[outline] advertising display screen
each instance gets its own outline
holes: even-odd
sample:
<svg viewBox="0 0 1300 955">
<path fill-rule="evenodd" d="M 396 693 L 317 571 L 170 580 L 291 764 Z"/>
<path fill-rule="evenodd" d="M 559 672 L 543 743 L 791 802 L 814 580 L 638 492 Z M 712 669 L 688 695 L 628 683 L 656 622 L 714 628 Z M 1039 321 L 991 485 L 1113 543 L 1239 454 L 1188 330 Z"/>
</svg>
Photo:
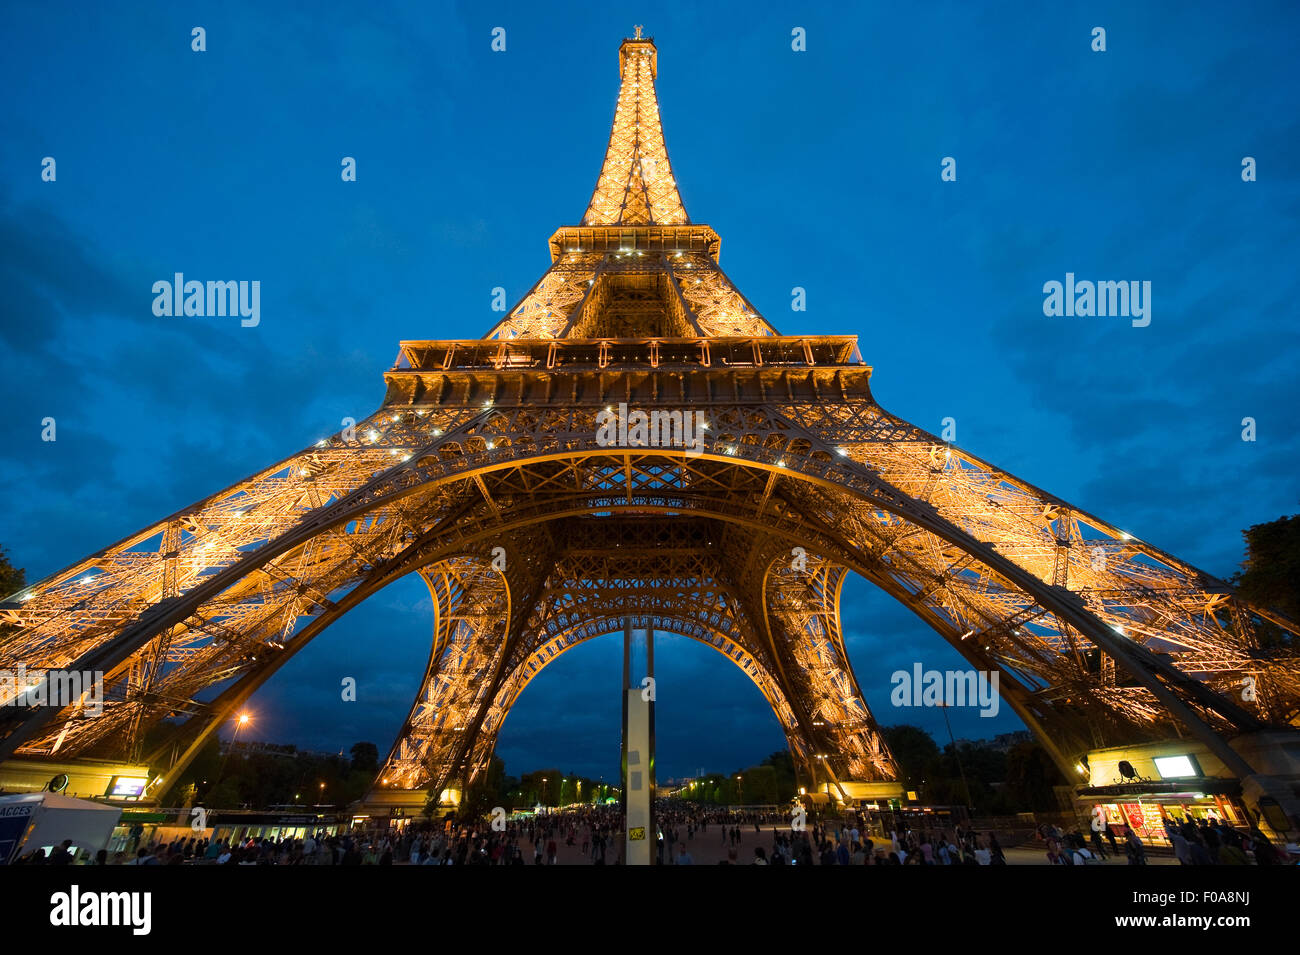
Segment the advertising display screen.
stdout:
<svg viewBox="0 0 1300 955">
<path fill-rule="evenodd" d="M 107 795 L 112 798 L 137 798 L 142 795 L 147 784 L 146 778 L 116 776 L 112 779 L 109 790 Z"/>
<path fill-rule="evenodd" d="M 1194 777 L 1198 776 L 1199 772 L 1192 758 L 1186 755 L 1175 755 L 1177 756 L 1154 757 L 1154 763 L 1159 774 L 1162 779 L 1172 779 Z"/>
</svg>

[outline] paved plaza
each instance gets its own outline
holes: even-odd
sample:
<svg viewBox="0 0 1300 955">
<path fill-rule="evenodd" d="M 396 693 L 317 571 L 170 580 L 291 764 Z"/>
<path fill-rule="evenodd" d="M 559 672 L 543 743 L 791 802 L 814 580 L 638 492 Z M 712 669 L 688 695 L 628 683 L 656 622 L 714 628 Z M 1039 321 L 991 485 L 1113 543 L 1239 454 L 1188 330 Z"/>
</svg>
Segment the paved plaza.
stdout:
<svg viewBox="0 0 1300 955">
<path fill-rule="evenodd" d="M 722 826 L 710 825 L 708 829 L 684 840 L 687 851 L 696 865 L 716 865 L 731 859 L 731 846 L 724 839 Z M 754 848 L 761 847 L 770 859 L 773 844 L 774 826 L 762 825 L 757 833 L 751 824 L 741 827 L 741 845 L 734 850 L 734 864 L 750 865 L 755 857 Z M 1024 845 L 1003 849 L 1008 865 L 1049 865 L 1044 843 L 1029 843 Z M 563 838 L 557 838 L 557 865 L 591 865 L 590 853 L 582 853 L 582 836 L 579 832 L 573 846 L 566 845 Z M 1147 855 L 1148 865 L 1178 865 L 1173 855 L 1148 849 Z M 1121 853 L 1118 857 L 1112 856 L 1102 863 L 1107 866 L 1126 866 L 1128 859 Z M 521 841 L 527 863 L 533 864 L 532 846 L 525 836 Z M 876 849 L 889 847 L 888 839 L 873 838 Z M 673 846 L 672 859 L 665 859 L 666 864 L 676 864 L 677 847 Z"/>
</svg>

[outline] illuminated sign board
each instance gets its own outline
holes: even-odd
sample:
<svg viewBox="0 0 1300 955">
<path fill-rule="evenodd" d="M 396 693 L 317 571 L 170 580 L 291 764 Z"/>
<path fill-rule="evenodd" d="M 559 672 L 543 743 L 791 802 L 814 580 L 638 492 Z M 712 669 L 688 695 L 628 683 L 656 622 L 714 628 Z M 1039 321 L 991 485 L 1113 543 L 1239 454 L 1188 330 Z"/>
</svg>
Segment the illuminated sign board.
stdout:
<svg viewBox="0 0 1300 955">
<path fill-rule="evenodd" d="M 1194 777 L 1200 776 L 1199 768 L 1191 756 L 1185 755 L 1177 755 L 1175 756 L 1155 757 L 1154 761 L 1157 771 L 1162 779 L 1172 779 Z"/>
<path fill-rule="evenodd" d="M 108 798 L 138 798 L 143 795 L 148 782 L 147 778 L 137 777 L 113 776 L 107 794 Z"/>
</svg>

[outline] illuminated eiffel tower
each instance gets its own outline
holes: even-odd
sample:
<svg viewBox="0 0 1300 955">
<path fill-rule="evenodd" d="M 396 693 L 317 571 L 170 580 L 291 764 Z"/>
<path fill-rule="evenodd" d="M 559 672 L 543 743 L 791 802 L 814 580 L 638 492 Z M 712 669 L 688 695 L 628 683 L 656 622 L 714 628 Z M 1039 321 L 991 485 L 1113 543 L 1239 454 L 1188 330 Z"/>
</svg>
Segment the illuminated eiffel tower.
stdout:
<svg viewBox="0 0 1300 955">
<path fill-rule="evenodd" d="M 484 339 L 402 342 L 380 409 L 364 421 L 146 528 L 15 595 L 3 610 L 0 661 L 5 668 L 98 670 L 107 675 L 105 713 L 93 719 L 75 706 L 8 710 L 0 758 L 52 762 L 105 757 L 149 766 L 152 793 L 164 792 L 203 744 L 281 666 L 340 616 L 403 575 L 421 574 L 434 597 L 434 631 L 427 673 L 369 799 L 376 803 L 422 805 L 426 793 L 455 794 L 483 774 L 505 718 L 531 679 L 577 643 L 630 626 L 685 635 L 715 648 L 752 678 L 780 721 L 804 787 L 847 801 L 896 795 L 899 774 L 847 659 L 838 603 L 847 574 L 858 573 L 910 608 L 978 670 L 998 673 L 1001 694 L 1071 780 L 1086 785 L 1088 753 L 1180 739 L 1242 782 L 1246 800 L 1286 795 L 1273 742 L 1293 730 L 1300 707 L 1300 667 L 1293 653 L 1261 650 L 1255 631 L 1261 617 L 1295 633 L 1292 623 L 1238 600 L 1226 584 L 883 410 L 874 400 L 855 336 L 781 336 L 719 268 L 719 234 L 687 217 L 665 145 L 656 95 L 657 47 L 639 32 L 619 47 L 621 87 L 604 163 L 582 222 L 550 236 L 551 268 Z M 674 429 L 700 414 L 696 445 Z M 145 747 L 145 733 L 163 720 L 163 742 Z M 601 431 L 613 413 L 628 433 Z M 1253 677 L 1253 700 L 1239 691 Z"/>
</svg>

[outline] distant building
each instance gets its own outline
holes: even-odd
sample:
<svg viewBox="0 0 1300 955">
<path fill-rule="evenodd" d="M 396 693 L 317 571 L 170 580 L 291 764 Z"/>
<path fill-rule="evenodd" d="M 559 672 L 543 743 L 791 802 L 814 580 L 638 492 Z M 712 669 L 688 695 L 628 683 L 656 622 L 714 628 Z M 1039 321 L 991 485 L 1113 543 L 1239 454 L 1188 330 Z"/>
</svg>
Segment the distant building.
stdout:
<svg viewBox="0 0 1300 955">
<path fill-rule="evenodd" d="M 991 748 L 1004 753 L 1019 744 L 1033 742 L 1033 737 L 1029 732 L 1024 730 L 996 735 L 986 744 Z"/>
<path fill-rule="evenodd" d="M 991 739 L 973 740 L 963 738 L 954 741 L 958 751 L 968 747 L 988 749 L 1004 753 L 1020 743 L 1032 742 L 1032 735 L 1026 731 L 1016 731 L 997 735 Z"/>
<path fill-rule="evenodd" d="M 234 741 L 222 739 L 219 743 L 219 751 L 223 753 L 233 752 L 248 756 L 254 754 L 325 760 L 347 758 L 341 754 L 302 750 L 292 744 L 280 744 L 258 741 Z"/>
</svg>

